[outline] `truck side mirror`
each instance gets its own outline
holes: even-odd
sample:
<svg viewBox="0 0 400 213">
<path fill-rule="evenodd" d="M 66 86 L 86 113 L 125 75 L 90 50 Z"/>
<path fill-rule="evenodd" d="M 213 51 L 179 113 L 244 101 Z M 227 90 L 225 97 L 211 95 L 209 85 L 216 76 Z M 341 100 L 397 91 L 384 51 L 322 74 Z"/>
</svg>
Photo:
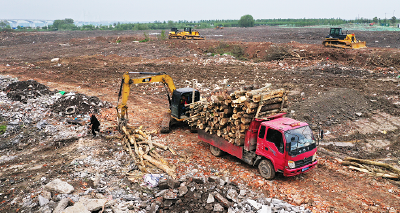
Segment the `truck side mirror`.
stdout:
<svg viewBox="0 0 400 213">
<path fill-rule="evenodd" d="M 291 143 L 290 142 L 286 144 L 286 151 L 289 152 L 291 151 Z"/>
<path fill-rule="evenodd" d="M 320 141 L 321 140 L 322 140 L 324 136 L 324 132 L 323 129 L 319 129 L 318 143 L 317 145 L 319 145 Z"/>
<path fill-rule="evenodd" d="M 322 128 L 320 131 L 320 136 L 321 140 L 322 140 L 324 136 L 324 132 Z"/>
</svg>

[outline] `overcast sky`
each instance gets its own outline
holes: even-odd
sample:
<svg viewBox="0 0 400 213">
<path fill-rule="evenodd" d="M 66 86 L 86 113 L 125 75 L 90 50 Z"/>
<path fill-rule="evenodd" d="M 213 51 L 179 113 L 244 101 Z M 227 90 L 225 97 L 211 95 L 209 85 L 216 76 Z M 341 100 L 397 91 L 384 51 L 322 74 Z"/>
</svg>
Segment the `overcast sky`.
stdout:
<svg viewBox="0 0 400 213">
<path fill-rule="evenodd" d="M 248 14 L 252 15 L 254 19 L 293 18 L 332 18 L 353 19 L 360 17 L 371 19 L 375 16 L 382 19 L 386 18 L 390 19 L 393 15 L 400 19 L 400 0 L 338 0 L 334 1 L 310 0 L 203 0 L 143 0 L 139 1 L 135 0 L 66 0 L 62 1 L 38 0 L 0 0 L 0 19 L 31 19 L 50 20 L 71 18 L 75 21 L 118 21 L 141 22 L 166 21 L 171 20 L 175 21 L 182 20 L 194 21 L 203 20 L 228 19 L 240 19 L 241 16 Z"/>
</svg>

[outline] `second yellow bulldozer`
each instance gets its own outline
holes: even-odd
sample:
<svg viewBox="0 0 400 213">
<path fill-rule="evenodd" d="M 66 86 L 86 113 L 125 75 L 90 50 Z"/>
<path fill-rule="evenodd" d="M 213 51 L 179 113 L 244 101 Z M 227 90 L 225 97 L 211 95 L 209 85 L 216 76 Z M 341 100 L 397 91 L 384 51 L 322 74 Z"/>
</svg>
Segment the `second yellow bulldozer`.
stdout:
<svg viewBox="0 0 400 213">
<path fill-rule="evenodd" d="M 354 49 L 365 48 L 366 46 L 366 42 L 357 40 L 354 34 L 347 34 L 349 33 L 343 34 L 342 32 L 342 28 L 330 28 L 330 33 L 325 39 L 322 43 L 324 46 L 328 47 L 345 48 Z"/>
<path fill-rule="evenodd" d="M 198 31 L 194 30 L 191 29 L 191 27 L 187 27 L 182 31 L 178 31 L 177 28 L 171 28 L 171 30 L 169 33 L 169 39 L 175 39 L 192 40 L 202 40 L 206 39 L 202 36 L 200 36 L 200 34 Z"/>
</svg>

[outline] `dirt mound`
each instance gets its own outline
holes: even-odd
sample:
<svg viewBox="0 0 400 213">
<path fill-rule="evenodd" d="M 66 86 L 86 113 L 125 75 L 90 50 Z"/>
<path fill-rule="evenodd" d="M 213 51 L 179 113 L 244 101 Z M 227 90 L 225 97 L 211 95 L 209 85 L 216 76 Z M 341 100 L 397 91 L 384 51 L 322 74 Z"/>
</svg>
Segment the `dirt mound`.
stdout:
<svg viewBox="0 0 400 213">
<path fill-rule="evenodd" d="M 36 80 L 27 80 L 29 81 L 25 81 L 15 82 L 8 85 L 5 90 L 7 93 L 7 97 L 8 97 L 12 100 L 16 101 L 20 101 L 26 103 L 28 99 L 36 98 L 43 95 L 50 94 L 51 92 L 48 87 L 35 81 Z"/>
<path fill-rule="evenodd" d="M 301 102 L 295 104 L 292 108 L 295 111 L 293 116 L 297 119 L 304 120 L 311 124 L 318 125 L 320 124 L 328 126 L 350 120 L 354 120 L 361 116 L 367 116 L 373 106 L 370 100 L 355 90 L 344 88 L 334 88 L 322 93 L 315 97 L 310 97 Z"/>
<path fill-rule="evenodd" d="M 75 116 L 81 114 L 94 113 L 98 113 L 100 108 L 108 107 L 111 106 L 109 103 L 101 101 L 98 97 L 94 96 L 87 96 L 83 94 L 77 93 L 78 94 L 73 93 L 69 93 L 64 95 L 60 98 L 53 104 L 51 108 L 53 112 L 57 113 L 63 116 L 67 115 L 71 116 Z"/>
</svg>

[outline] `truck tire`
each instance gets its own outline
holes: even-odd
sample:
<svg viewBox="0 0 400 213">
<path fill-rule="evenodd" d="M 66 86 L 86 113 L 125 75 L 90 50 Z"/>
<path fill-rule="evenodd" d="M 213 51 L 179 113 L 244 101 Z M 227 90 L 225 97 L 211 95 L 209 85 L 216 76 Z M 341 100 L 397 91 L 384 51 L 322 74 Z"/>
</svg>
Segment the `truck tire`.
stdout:
<svg viewBox="0 0 400 213">
<path fill-rule="evenodd" d="M 224 153 L 222 150 L 212 145 L 210 145 L 210 151 L 213 155 L 218 157 L 223 155 Z"/>
<path fill-rule="evenodd" d="M 273 166 L 271 162 L 272 161 L 266 160 L 262 160 L 259 164 L 258 166 L 261 176 L 268 180 L 270 180 L 274 178 L 275 176 L 275 171 Z"/>
</svg>

